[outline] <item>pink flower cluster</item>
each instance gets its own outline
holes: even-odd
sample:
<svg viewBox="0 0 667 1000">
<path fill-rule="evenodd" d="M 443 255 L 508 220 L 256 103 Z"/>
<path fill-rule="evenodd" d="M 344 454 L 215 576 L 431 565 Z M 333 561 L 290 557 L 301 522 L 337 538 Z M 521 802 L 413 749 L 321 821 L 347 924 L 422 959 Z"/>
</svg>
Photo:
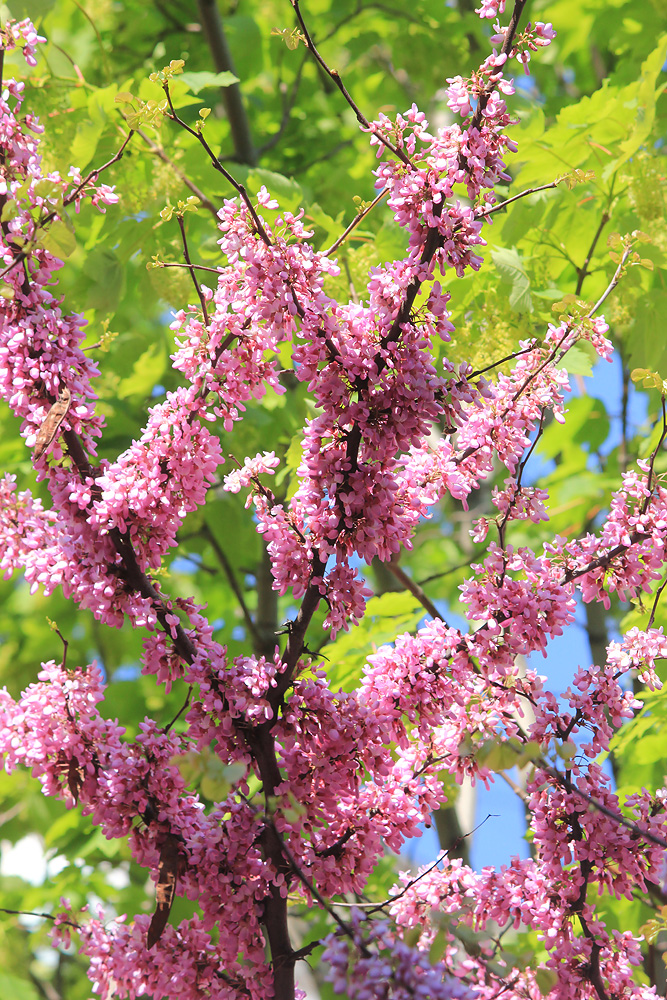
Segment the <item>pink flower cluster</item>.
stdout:
<svg viewBox="0 0 667 1000">
<path fill-rule="evenodd" d="M 201 964 L 196 982 L 219 982 L 219 997 L 237 996 L 240 988 L 257 1000 L 266 995 L 266 970 L 259 924 L 259 903 L 272 876 L 255 843 L 261 818 L 235 794 L 207 814 L 196 796 L 188 793 L 173 760 L 188 749 L 188 742 L 174 731 L 164 732 L 151 719 L 144 722 L 134 743 L 123 739 L 124 730 L 117 722 L 101 718 L 96 704 L 102 700 L 104 687 L 99 667 L 71 670 L 45 663 L 38 682 L 30 686 L 17 704 L 3 691 L 0 703 L 0 749 L 8 771 L 24 765 L 41 781 L 45 793 L 79 804 L 108 838 L 128 836 L 136 861 L 155 872 L 168 847 L 177 860 L 179 891 L 200 904 L 202 916 L 169 931 L 165 945 L 173 964 L 167 967 L 161 948 L 159 961 L 145 946 L 146 923 L 140 919 L 129 934 L 137 943 L 130 945 L 127 926 L 120 924 L 111 932 L 93 920 L 83 934 L 83 951 L 91 956 L 90 976 L 103 997 L 107 996 L 113 979 L 116 991 L 132 996 L 168 981 L 178 967 L 186 976 L 189 954 Z M 224 911 L 238 913 L 235 933 L 229 928 L 215 948 L 210 935 Z M 249 684 L 249 696 L 257 690 Z"/>
<path fill-rule="evenodd" d="M 0 35 L 0 44 L 5 51 L 10 51 L 17 47 L 20 47 L 27 64 L 34 67 L 37 63 L 36 54 L 37 46 L 47 40 L 39 35 L 28 18 L 18 22 L 10 20 L 4 26 Z"/>
<path fill-rule="evenodd" d="M 537 22 L 533 25 L 530 21 L 524 30 L 515 35 L 509 57 L 517 57 L 524 67 L 524 71 L 528 76 L 529 72 L 528 66 L 531 56 L 531 52 L 536 52 L 539 48 L 549 45 L 557 35 L 551 23 Z M 502 28 L 497 21 L 494 25 L 495 34 L 491 40 L 498 45 L 504 43 L 507 29 Z M 489 18 L 496 15 L 492 13 L 488 13 Z"/>
<path fill-rule="evenodd" d="M 333 934 L 328 938 L 324 958 L 330 965 L 329 979 L 336 994 L 343 994 L 351 1000 L 371 1000 L 381 997 L 391 1000 L 412 1000 L 417 997 L 435 1000 L 470 1000 L 472 993 L 453 977 L 430 965 L 427 954 L 408 946 L 387 922 L 375 921 L 368 926 L 357 911 L 351 922 L 353 932 L 351 941 L 340 933 Z M 353 965 L 350 960 L 350 952 L 354 949 L 360 955 Z"/>
<path fill-rule="evenodd" d="M 204 503 L 208 487 L 215 481 L 217 468 L 222 461 L 219 439 L 200 423 L 194 389 L 181 388 L 167 395 L 167 400 L 151 409 L 147 426 L 140 439 L 113 463 L 103 463 L 93 481 L 72 487 L 68 500 L 86 514 L 87 523 L 102 536 L 115 528 L 129 538 L 143 568 L 158 568 L 168 548 L 176 545 L 176 533 L 185 517 Z"/>
</svg>

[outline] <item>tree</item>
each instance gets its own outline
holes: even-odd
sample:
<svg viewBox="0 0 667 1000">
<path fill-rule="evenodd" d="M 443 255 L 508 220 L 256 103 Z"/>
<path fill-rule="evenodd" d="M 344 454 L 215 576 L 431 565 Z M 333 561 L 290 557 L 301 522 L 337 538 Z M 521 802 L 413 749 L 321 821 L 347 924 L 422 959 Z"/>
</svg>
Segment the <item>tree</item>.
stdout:
<svg viewBox="0 0 667 1000">
<path fill-rule="evenodd" d="M 666 839 L 662 784 L 661 606 L 665 557 L 664 356 L 646 339 L 663 305 L 664 213 L 659 145 L 664 43 L 650 8 L 605 19 L 602 44 L 586 56 L 565 36 L 589 97 L 566 104 L 567 73 L 537 76 L 550 116 L 531 106 L 511 133 L 512 58 L 524 65 L 555 38 L 550 22 L 526 23 L 525 0 L 506 13 L 496 0 L 484 0 L 480 19 L 445 11 L 448 51 L 481 66 L 447 81 L 448 122 L 436 129 L 418 109 L 366 118 L 350 81 L 365 79 L 364 94 L 401 97 L 412 81 L 379 51 L 375 80 L 366 65 L 340 78 L 325 47 L 353 24 L 345 51 L 368 49 L 364 8 L 354 4 L 307 20 L 294 0 L 295 25 L 275 32 L 282 86 L 270 91 L 255 49 L 224 43 L 252 27 L 201 2 L 198 23 L 217 72 L 193 71 L 179 57 L 141 81 L 129 31 L 158 45 L 190 25 L 165 5 L 159 26 L 129 19 L 112 66 L 104 64 L 113 20 L 76 8 L 71 37 L 92 69 L 83 76 L 77 51 L 62 57 L 55 19 L 41 77 L 37 33 L 28 20 L 4 25 L 4 53 L 19 48 L 36 73 L 23 86 L 4 74 L 2 392 L 25 444 L 8 439 L 1 511 L 2 568 L 48 598 L 54 626 L 30 645 L 21 585 L 6 584 L 17 619 L 4 627 L 20 652 L 0 703 L 11 831 L 24 826 L 23 795 L 34 819 L 72 859 L 59 882 L 32 895 L 62 956 L 75 939 L 101 996 L 294 997 L 299 963 L 317 960 L 336 993 L 361 996 L 645 997 L 659 980 L 655 951 L 666 912 L 661 876 Z M 438 864 L 398 881 L 387 859 L 468 780 L 484 781 L 521 767 L 532 854 L 502 870 L 474 871 L 456 856 L 461 837 L 452 833 Z M 577 595 L 588 609 L 595 665 L 579 668 L 561 706 L 526 657 L 574 623 Z M 566 401 L 569 384 L 614 352 L 602 310 L 611 304 L 623 371 L 620 430 L 610 453 L 603 405 L 585 395 Z M 342 141 L 342 182 L 349 190 L 376 153 L 376 198 L 358 196 L 358 212 L 346 227 L 328 161 Z M 632 438 L 630 369 L 656 419 L 649 439 Z M 439 51 L 438 20 L 426 2 L 418 17 L 398 10 L 428 52 Z M 61 967 L 59 980 L 32 973 L 43 995 L 86 995 Z M 130 878 L 106 913 L 97 913 L 91 893 L 111 900 L 103 862 Z M 453 628 L 443 618 L 458 586 L 469 627 Z M 196 96 L 204 88 L 228 90 L 219 120 Z M 313 145 L 319 147 L 301 188 L 286 175 Z M 302 79 L 314 81 L 305 126 L 294 126 Z M 26 792 L 25 767 L 66 810 Z M 144 203 L 170 194 L 160 229 Z M 622 637 L 601 638 L 631 599 Z M 234 81 L 253 60 L 246 108 Z M 555 464 L 538 480 L 532 468 L 539 448 Z M 472 543 L 446 534 L 456 518 L 474 533 Z M 340 108 L 355 115 L 362 133 L 350 141 Z M 637 734 L 651 747 L 637 783 Z M 146 871 L 156 885 L 150 913 L 142 905 Z M 55 105 L 43 137 L 32 113 Z M 29 658 L 45 661 L 21 695 Z M 93 881 L 82 881 L 77 860 L 91 858 Z M 135 666 L 142 676 L 123 683 L 113 672 Z M 601 764 L 612 748 L 617 789 Z M 256 141 L 265 120 L 275 121 L 272 139 Z M 75 73 L 60 99 L 51 84 L 64 78 Z M 164 302 L 178 309 L 167 334 Z M 239 163 L 216 156 L 232 144 Z M 96 38 L 99 66 L 85 50 Z"/>
</svg>

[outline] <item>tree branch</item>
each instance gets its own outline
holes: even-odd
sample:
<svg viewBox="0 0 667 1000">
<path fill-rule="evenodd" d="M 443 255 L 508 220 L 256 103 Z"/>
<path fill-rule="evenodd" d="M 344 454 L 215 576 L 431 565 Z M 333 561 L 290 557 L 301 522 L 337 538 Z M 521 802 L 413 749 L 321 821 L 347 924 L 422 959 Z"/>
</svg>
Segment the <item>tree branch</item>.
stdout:
<svg viewBox="0 0 667 1000">
<path fill-rule="evenodd" d="M 372 210 L 377 205 L 387 192 L 387 188 L 384 188 L 375 198 L 372 202 L 363 209 L 355 218 L 336 241 L 324 252 L 324 256 L 329 256 L 344 242 L 347 237 Z"/>
<path fill-rule="evenodd" d="M 227 578 L 236 598 L 249 631 L 255 642 L 259 644 L 259 635 L 247 605 L 242 591 L 230 562 L 209 525 L 204 523 L 202 533 L 212 548 Z"/>
<path fill-rule="evenodd" d="M 199 299 L 203 317 L 204 325 L 208 328 L 210 321 L 205 298 L 200 285 L 197 279 L 193 265 L 190 257 L 185 229 L 184 219 L 182 214 L 177 214 L 177 220 L 179 227 L 181 236 L 184 258 L 187 266 L 197 295 Z"/>
<path fill-rule="evenodd" d="M 154 142 L 141 130 L 137 128 L 136 133 L 148 147 L 149 151 L 172 169 L 186 187 L 198 198 L 201 203 L 214 217 L 217 222 L 218 214 L 218 210 L 215 205 L 193 181 L 178 167 L 161 146 Z"/>
<path fill-rule="evenodd" d="M 407 166 L 413 167 L 412 162 L 406 153 L 401 150 L 375 130 L 351 96 L 347 90 L 337 70 L 330 68 L 319 52 L 308 30 L 301 12 L 299 0 L 290 0 L 294 9 L 299 25 L 303 33 L 306 45 L 324 71 L 334 83 L 341 93 L 350 107 L 354 112 L 359 123 L 364 130 L 372 133 L 395 155 Z"/>
<path fill-rule="evenodd" d="M 418 583 L 408 576 L 399 564 L 389 560 L 384 564 L 387 568 L 403 586 L 407 590 L 415 597 L 424 608 L 434 619 L 444 621 L 444 617 L 438 610 L 428 597 L 422 588 Z"/>
<path fill-rule="evenodd" d="M 255 630 L 257 650 L 258 655 L 264 655 L 269 661 L 274 657 L 276 646 L 276 632 L 278 628 L 278 592 L 272 588 L 274 580 L 271 567 L 271 560 L 267 551 L 265 539 L 261 535 L 261 551 L 260 560 L 257 566 L 256 575 L 257 608 L 255 618 Z"/>
<path fill-rule="evenodd" d="M 522 191 L 502 202 L 496 204 L 487 209 L 483 209 L 477 213 L 479 217 L 485 218 L 505 208 L 514 202 L 539 192 L 556 188 L 559 183 L 558 179 L 556 181 Z"/>
<path fill-rule="evenodd" d="M 201 131 L 192 128 L 181 118 L 177 114 L 172 101 L 168 83 L 164 82 L 163 88 L 169 107 L 169 113 L 165 113 L 165 115 L 198 140 L 208 155 L 212 165 L 217 171 L 223 175 L 228 182 L 237 192 L 241 197 L 251 215 L 256 231 L 265 244 L 269 246 L 271 242 L 244 186 L 235 180 L 232 174 L 225 168 L 220 160 L 214 153 Z"/>
<path fill-rule="evenodd" d="M 235 83 L 229 86 L 221 88 L 221 94 L 230 126 L 237 161 L 252 166 L 257 164 L 257 152 L 255 148 L 239 84 Z M 216 72 L 230 72 L 236 74 L 216 0 L 197 0 L 202 29 L 211 53 Z"/>
</svg>

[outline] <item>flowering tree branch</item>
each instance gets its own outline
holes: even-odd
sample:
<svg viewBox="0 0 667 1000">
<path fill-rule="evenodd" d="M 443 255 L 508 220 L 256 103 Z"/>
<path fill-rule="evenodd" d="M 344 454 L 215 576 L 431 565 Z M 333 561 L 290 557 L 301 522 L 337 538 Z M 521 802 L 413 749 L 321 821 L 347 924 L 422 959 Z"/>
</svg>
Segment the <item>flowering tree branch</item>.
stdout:
<svg viewBox="0 0 667 1000">
<path fill-rule="evenodd" d="M 628 896 L 659 871 L 666 843 L 664 802 L 642 791 L 621 806 L 597 760 L 638 705 L 622 680 L 631 670 L 657 688 L 656 661 L 667 656 L 667 639 L 651 624 L 607 645 L 606 662 L 578 671 L 561 705 L 535 670 L 517 665 L 574 622 L 575 596 L 607 605 L 613 594 L 652 590 L 667 564 L 667 493 L 654 467 L 667 425 L 650 460 L 624 475 L 595 536 L 555 537 L 536 550 L 510 543 L 515 523 L 548 521 L 547 492 L 526 484 L 526 469 L 549 415 L 563 422 L 569 381 L 562 363 L 573 344 L 585 339 L 602 360 L 613 353 L 599 309 L 632 262 L 629 238 L 608 287 L 593 307 L 579 307 L 500 361 L 514 363 L 491 380 L 468 364 L 434 360 L 455 331 L 438 275 L 479 270 L 487 216 L 519 197 L 496 203 L 496 188 L 507 179 L 509 81 L 504 66 L 551 42 L 554 29 L 540 22 L 518 31 L 525 0 L 516 0 L 507 28 L 495 24 L 495 48 L 469 80 L 448 79 L 447 102 L 457 122 L 433 130 L 415 105 L 406 114 L 369 123 L 312 41 L 297 0 L 291 0 L 307 46 L 350 104 L 378 157 L 376 187 L 409 239 L 406 257 L 372 268 L 364 294 L 339 302 L 326 291 L 339 270 L 331 253 L 314 249 L 300 214 L 283 210 L 265 187 L 252 196 L 221 164 L 201 132 L 177 115 L 165 70 L 163 114 L 194 138 L 240 198 L 225 201 L 216 216 L 223 260 L 210 291 L 198 282 L 181 211 L 176 214 L 196 299 L 174 317 L 176 388 L 151 407 L 140 435 L 115 459 L 96 457 L 105 422 L 95 408 L 95 366 L 82 349 L 82 318 L 64 313 L 51 288 L 59 262 L 34 234 L 60 221 L 62 207 L 88 196 L 99 208 L 118 199 L 93 171 L 85 180 L 42 175 L 38 135 L 19 115 L 23 89 L 9 82 L 0 102 L 6 126 L 0 143 L 10 211 L 3 214 L 2 253 L 9 294 L 0 300 L 1 392 L 21 424 L 47 502 L 7 477 L 0 481 L 0 566 L 50 595 L 56 587 L 110 628 L 126 623 L 143 632 L 142 672 L 166 688 L 183 685 L 182 707 L 167 726 L 146 718 L 133 738 L 98 709 L 106 685 L 98 667 L 49 662 L 18 700 L 0 692 L 0 747 L 7 770 L 28 766 L 49 794 L 81 806 L 107 838 L 127 838 L 134 859 L 156 882 L 154 911 L 127 922 L 55 917 L 54 941 L 66 946 L 74 929 L 102 1000 L 144 993 L 187 1000 L 296 999 L 295 963 L 313 948 L 294 950 L 288 920 L 290 892 L 317 906 L 331 923 L 322 958 L 337 993 L 453 1000 L 464 982 L 478 998 L 537 996 L 538 983 L 530 967 L 493 971 L 504 927 L 524 927 L 541 935 L 560 994 L 577 1000 L 646 999 L 632 984 L 635 939 L 611 933 L 592 909 L 593 892 Z M 486 782 L 509 761 L 531 769 L 525 791 L 535 853 L 501 870 L 475 871 L 455 857 L 408 877 L 380 909 L 355 907 L 343 921 L 333 900 L 362 894 L 371 870 L 387 848 L 397 851 L 447 800 L 440 774 Z M 252 616 L 220 545 L 207 536 L 232 586 L 251 638 L 248 651 L 233 657 L 215 637 L 214 621 L 193 598 L 165 595 L 156 574 L 178 542 L 185 517 L 204 506 L 210 489 L 246 494 L 275 591 L 295 608 L 278 641 L 258 629 L 274 614 Z M 506 479 L 490 493 L 496 515 L 475 520 L 472 536 L 480 544 L 494 522 L 498 531 L 460 588 L 469 628 L 453 628 L 397 561 L 421 522 L 444 497 L 466 505 L 500 467 Z M 359 566 L 383 561 L 433 617 L 413 634 L 405 633 L 369 656 L 354 691 L 335 690 L 306 640 L 320 607 L 329 638 L 363 620 L 368 592 Z M 247 457 L 222 478 L 218 471 L 230 449 L 221 444 L 263 393 L 284 393 L 286 356 L 312 405 L 302 433 L 295 489 L 287 494 L 266 485 L 282 461 L 273 451 Z M 206 751 L 229 777 L 228 787 L 210 807 L 190 788 L 176 763 L 184 754 Z M 9 29 L 4 42 L 21 45 L 29 62 L 40 39 L 26 21 Z M 457 926 L 473 928 L 485 942 L 478 954 L 461 954 Z M 179 893 L 198 904 L 196 913 L 177 924 L 171 910 Z M 503 0 L 482 0 L 482 17 L 503 17 Z M 427 955 L 440 926 L 447 946 L 438 962 Z"/>
</svg>

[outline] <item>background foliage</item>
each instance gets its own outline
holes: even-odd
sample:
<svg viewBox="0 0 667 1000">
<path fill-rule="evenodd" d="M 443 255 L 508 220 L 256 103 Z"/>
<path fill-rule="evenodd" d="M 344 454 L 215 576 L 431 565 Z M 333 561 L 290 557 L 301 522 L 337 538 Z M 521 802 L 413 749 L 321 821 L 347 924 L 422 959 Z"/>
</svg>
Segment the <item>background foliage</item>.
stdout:
<svg viewBox="0 0 667 1000">
<path fill-rule="evenodd" d="M 667 231 L 665 227 L 665 72 L 667 12 L 660 0 L 534 0 L 528 16 L 554 22 L 559 37 L 520 84 L 513 106 L 518 150 L 507 195 L 569 175 L 558 187 L 516 202 L 495 218 L 480 274 L 448 280 L 457 338 L 448 356 L 483 369 L 551 322 L 562 300 L 594 302 L 614 273 L 614 233 L 642 230 L 649 239 L 605 311 L 622 359 L 597 390 L 586 349 L 569 352 L 566 362 L 579 387 L 567 424 L 547 428 L 532 463 L 532 480 L 550 492 L 552 529 L 569 536 L 594 525 L 623 469 L 655 448 L 660 394 L 629 375 L 645 368 L 667 380 Z M 36 0 L 2 7 L 2 16 L 31 16 L 48 40 L 36 69 L 27 80 L 27 106 L 46 124 L 45 155 L 53 169 L 98 167 L 116 153 L 135 99 L 160 100 L 160 89 L 148 76 L 173 59 L 185 59 L 185 71 L 172 90 L 180 115 L 192 124 L 208 106 L 207 140 L 252 194 L 264 183 L 288 209 L 304 206 L 319 248 L 330 246 L 363 203 L 372 200 L 374 158 L 350 111 L 304 50 L 289 43 L 294 21 L 288 0 L 221 0 L 219 8 L 248 120 L 250 147 L 240 151 L 225 112 L 225 95 L 202 15 L 210 4 L 173 0 L 152 3 L 103 0 Z M 166 207 L 199 192 L 203 203 L 186 217 L 192 257 L 215 266 L 219 252 L 211 212 L 231 193 L 192 137 L 165 124 L 160 130 L 145 126 L 104 180 L 117 185 L 121 208 L 101 215 L 87 205 L 58 236 L 67 262 L 61 285 L 68 307 L 86 314 L 89 348 L 100 363 L 100 408 L 108 420 L 102 453 L 113 458 L 139 434 L 149 402 L 178 384 L 169 366 L 171 311 L 190 301 L 192 290 L 185 270 L 151 264 L 181 261 L 179 229 Z M 405 110 L 414 101 L 436 123 L 448 115 L 443 93 L 447 76 L 469 73 L 485 52 L 487 26 L 479 22 L 472 2 L 312 0 L 305 11 L 316 40 L 368 117 Z M 0 891 L 5 909 L 48 911 L 66 894 L 76 906 L 98 899 L 115 912 L 151 911 L 152 892 L 121 841 L 108 842 L 61 803 L 45 798 L 25 774 L 0 775 L 0 834 L 5 852 L 33 830 L 52 859 L 48 877 L 32 887 L 28 872 L 0 877 Z M 16 580 L 0 583 L 0 680 L 15 695 L 36 676 L 40 661 L 59 657 L 60 641 L 49 624 L 56 621 L 73 661 L 100 661 L 110 681 L 104 710 L 134 729 L 147 712 L 166 723 L 180 708 L 181 693 L 166 694 L 150 678 L 138 676 L 140 638 L 130 630 L 109 631 L 56 595 L 46 600 Z M 170 593 L 190 595 L 214 610 L 218 637 L 235 655 L 251 640 L 258 651 L 272 646 L 277 628 L 293 613 L 289 599 L 274 600 L 259 537 L 239 498 L 213 490 L 205 508 L 187 520 L 178 551 L 168 568 Z M 46 927 L 5 914 L 0 923 L 0 995 L 25 1000 L 77 1000 L 88 995 L 87 980 L 75 956 L 45 952 Z M 460 582 L 484 549 L 469 541 L 470 522 L 487 511 L 443 509 L 420 528 L 413 553 L 404 553 L 400 570 L 425 588 L 432 602 L 455 611 Z M 369 651 L 423 619 L 421 603 L 387 567 L 372 566 L 367 574 L 376 594 L 361 626 L 323 649 L 334 681 L 351 688 Z M 286 394 L 253 406 L 234 434 L 244 455 L 275 448 L 289 469 L 276 487 L 289 495 L 300 458 L 300 432 L 306 413 L 305 387 L 285 374 Z M 616 738 L 614 765 L 618 788 L 661 787 L 667 767 L 667 694 L 655 693 L 645 698 L 645 711 Z M 404 237 L 379 204 L 342 248 L 337 291 L 354 297 L 371 266 L 402 253 Z M 646 976 L 661 983 L 659 955 L 664 918 L 646 903 L 605 901 L 610 923 L 635 931 L 654 918 L 656 936 L 647 954 Z M 606 617 L 589 604 L 586 623 L 593 660 L 622 622 L 646 623 L 647 609 L 615 605 Z M 30 486 L 32 468 L 13 417 L 0 410 L 0 466 Z M 227 780 L 221 766 L 207 757 L 181 761 L 205 798 L 218 798 Z M 394 879 L 394 860 L 386 859 L 368 889 L 383 897 Z M 513 528 L 513 544 L 539 544 L 541 527 L 527 522 Z M 458 828 L 454 815 L 439 818 L 438 830 L 449 847 Z M 535 942 L 527 938 L 512 945 L 531 961 Z M 20 57 L 7 58 L 15 75 L 26 75 Z M 173 920 L 183 917 L 191 904 L 177 899 Z"/>
</svg>

